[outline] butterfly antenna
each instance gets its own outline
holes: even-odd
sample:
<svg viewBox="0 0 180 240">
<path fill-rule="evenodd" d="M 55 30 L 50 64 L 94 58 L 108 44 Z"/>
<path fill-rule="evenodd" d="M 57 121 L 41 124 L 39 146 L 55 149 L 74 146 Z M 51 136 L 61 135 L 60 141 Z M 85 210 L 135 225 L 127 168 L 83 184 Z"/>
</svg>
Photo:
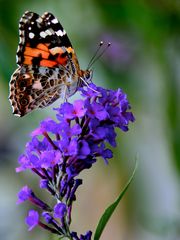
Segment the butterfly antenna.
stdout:
<svg viewBox="0 0 180 240">
<path fill-rule="evenodd" d="M 93 58 L 88 66 L 89 69 L 101 56 L 102 56 L 111 45 L 110 41 L 107 45 L 97 57 L 97 53 L 95 57 L 94 55 L 94 58 Z"/>
<path fill-rule="evenodd" d="M 104 43 L 105 42 L 101 41 L 98 46 L 94 54 L 90 60 L 87 68 L 88 70 L 92 64 L 92 63 L 96 57 L 99 51 L 103 45 Z"/>
</svg>

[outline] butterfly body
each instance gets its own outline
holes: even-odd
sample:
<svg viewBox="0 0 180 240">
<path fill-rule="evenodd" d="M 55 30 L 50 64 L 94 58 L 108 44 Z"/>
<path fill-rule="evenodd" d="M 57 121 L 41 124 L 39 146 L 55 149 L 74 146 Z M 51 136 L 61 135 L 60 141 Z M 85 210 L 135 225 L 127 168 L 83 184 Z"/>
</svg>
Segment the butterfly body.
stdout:
<svg viewBox="0 0 180 240">
<path fill-rule="evenodd" d="M 10 86 L 10 92 L 9 99 L 13 109 L 13 113 L 18 116 L 23 116 L 35 109 L 45 107 L 51 104 L 59 98 L 66 99 L 77 91 L 78 87 L 83 85 L 83 81 L 87 83 L 91 81 L 92 75 L 90 70 L 81 70 L 79 66 L 78 60 L 70 41 L 64 29 L 57 19 L 50 13 L 45 13 L 41 16 L 35 13 L 27 11 L 22 17 L 19 24 L 19 32 L 20 40 L 17 51 L 16 60 L 18 67 L 11 77 Z"/>
</svg>

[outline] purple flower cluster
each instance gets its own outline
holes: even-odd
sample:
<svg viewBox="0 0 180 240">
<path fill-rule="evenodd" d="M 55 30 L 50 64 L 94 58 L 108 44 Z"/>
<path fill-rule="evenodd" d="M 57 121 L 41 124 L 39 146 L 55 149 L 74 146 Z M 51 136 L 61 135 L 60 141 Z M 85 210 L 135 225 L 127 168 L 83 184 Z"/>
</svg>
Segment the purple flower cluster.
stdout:
<svg viewBox="0 0 180 240">
<path fill-rule="evenodd" d="M 39 208 L 41 211 L 30 210 L 26 218 L 26 222 L 30 230 L 37 225 L 62 237 L 66 237 L 73 240 L 90 240 L 93 232 L 89 231 L 84 235 L 78 236 L 76 232 L 70 232 L 72 204 L 76 199 L 76 190 L 82 184 L 82 180 L 77 177 L 82 170 L 90 168 L 96 161 L 98 157 L 102 157 L 106 164 L 113 155 L 111 150 L 107 147 L 107 143 L 115 148 L 116 144 L 116 138 L 115 127 L 119 128 L 123 131 L 127 131 L 129 122 L 135 120 L 133 115 L 130 111 L 130 106 L 126 96 L 121 89 L 116 90 L 107 90 L 91 84 L 91 88 L 81 89 L 83 100 L 77 100 L 72 104 L 67 102 L 61 105 L 60 108 L 55 109 L 57 120 L 55 121 L 49 118 L 41 122 L 39 128 L 32 132 L 32 140 L 26 144 L 26 150 L 24 154 L 19 157 L 19 167 L 15 170 L 18 172 L 29 169 L 40 177 L 40 188 L 47 190 L 56 201 L 55 206 L 51 206 L 37 197 L 33 191 L 28 186 L 24 186 L 18 194 L 18 203 L 28 200 Z M 92 87 L 95 91 L 91 90 Z"/>
</svg>

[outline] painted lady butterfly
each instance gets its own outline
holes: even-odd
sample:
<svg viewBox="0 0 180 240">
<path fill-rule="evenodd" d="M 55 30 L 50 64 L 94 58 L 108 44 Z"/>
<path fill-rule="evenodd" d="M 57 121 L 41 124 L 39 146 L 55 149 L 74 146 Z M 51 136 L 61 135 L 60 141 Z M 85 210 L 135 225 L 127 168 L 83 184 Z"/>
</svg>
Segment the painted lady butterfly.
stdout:
<svg viewBox="0 0 180 240">
<path fill-rule="evenodd" d="M 52 14 L 47 12 L 40 16 L 37 14 L 32 12 L 26 11 L 20 20 L 19 27 L 19 32 L 20 40 L 17 51 L 17 63 L 18 67 L 11 77 L 10 86 L 10 93 L 9 97 L 13 110 L 13 114 L 21 117 L 35 109 L 39 108 L 43 108 L 51 104 L 59 98 L 67 99 L 67 98 L 75 93 L 81 85 L 91 83 L 92 71 L 88 69 L 84 71 L 80 69 L 76 55 L 69 39 L 65 31 L 60 23 Z"/>
</svg>

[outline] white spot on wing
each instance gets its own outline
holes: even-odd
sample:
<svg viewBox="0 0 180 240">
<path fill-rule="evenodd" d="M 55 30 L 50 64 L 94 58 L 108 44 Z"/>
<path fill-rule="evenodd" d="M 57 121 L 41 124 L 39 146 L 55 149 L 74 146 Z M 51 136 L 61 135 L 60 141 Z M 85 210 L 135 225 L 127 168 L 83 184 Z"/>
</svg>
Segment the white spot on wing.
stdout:
<svg viewBox="0 0 180 240">
<path fill-rule="evenodd" d="M 41 85 L 40 81 L 36 81 L 33 85 L 32 88 L 35 89 L 41 90 L 42 89 L 42 85 Z"/>
<path fill-rule="evenodd" d="M 34 33 L 30 32 L 29 34 L 29 38 L 32 38 L 30 39 L 34 38 L 35 34 L 34 36 Z"/>
<path fill-rule="evenodd" d="M 21 117 L 21 115 L 17 113 L 15 115 L 14 110 L 13 108 L 13 114 L 16 116 Z"/>
<path fill-rule="evenodd" d="M 59 21 L 55 18 L 51 21 L 53 24 L 57 24 L 58 22 Z"/>
<path fill-rule="evenodd" d="M 42 23 L 43 22 L 42 18 L 39 18 L 36 20 L 38 23 Z"/>
<path fill-rule="evenodd" d="M 62 37 L 62 36 L 66 34 L 66 31 L 64 29 L 63 31 L 59 30 L 56 32 L 57 35 Z"/>
<path fill-rule="evenodd" d="M 40 35 L 43 39 L 44 38 L 48 35 L 43 31 L 41 33 L 40 31 Z"/>
<path fill-rule="evenodd" d="M 19 62 L 19 58 L 16 54 L 16 63 L 18 63 Z M 19 51 L 19 50 L 18 49 L 18 51 Z"/>
<path fill-rule="evenodd" d="M 52 32 L 48 29 L 44 32 L 47 33 L 48 35 L 52 35 Z"/>
</svg>

